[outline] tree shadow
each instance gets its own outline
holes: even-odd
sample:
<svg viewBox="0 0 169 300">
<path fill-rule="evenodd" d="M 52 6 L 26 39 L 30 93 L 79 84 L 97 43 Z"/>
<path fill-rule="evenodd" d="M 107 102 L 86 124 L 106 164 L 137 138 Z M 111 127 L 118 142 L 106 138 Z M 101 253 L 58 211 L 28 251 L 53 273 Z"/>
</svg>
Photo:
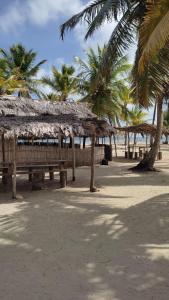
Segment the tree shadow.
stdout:
<svg viewBox="0 0 169 300">
<path fill-rule="evenodd" d="M 113 202 L 106 198 L 101 202 L 95 195 L 88 193 L 85 198 L 83 193 L 53 190 L 50 194 L 46 191 L 37 194 L 27 193 L 25 202 L 12 204 L 13 213 L 7 212 L 0 216 L 0 244 L 1 284 L 0 298 L 5 300 L 12 299 L 45 299 L 72 300 L 76 299 L 85 300 L 92 299 L 131 300 L 154 299 L 165 300 L 169 298 L 169 203 L 169 194 L 162 194 L 147 200 L 141 203 L 125 209 L 113 206 Z"/>
</svg>

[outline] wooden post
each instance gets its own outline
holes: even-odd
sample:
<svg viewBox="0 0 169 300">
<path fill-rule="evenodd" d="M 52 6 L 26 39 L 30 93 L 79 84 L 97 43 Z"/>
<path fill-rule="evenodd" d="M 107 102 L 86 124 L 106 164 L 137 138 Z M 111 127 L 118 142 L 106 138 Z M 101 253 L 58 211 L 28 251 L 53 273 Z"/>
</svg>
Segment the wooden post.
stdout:
<svg viewBox="0 0 169 300">
<path fill-rule="evenodd" d="M 128 131 L 127 135 L 128 141 L 128 159 L 130 156 L 130 133 Z"/>
<path fill-rule="evenodd" d="M 115 149 L 115 153 L 117 159 L 117 151 L 116 138 L 114 133 L 113 136 L 114 143 Z"/>
<path fill-rule="evenodd" d="M 75 152 L 75 148 L 74 137 L 72 137 L 72 181 L 75 181 L 75 170 L 76 164 L 75 155 L 76 157 Z"/>
<path fill-rule="evenodd" d="M 5 145 L 4 132 L 1 137 L 2 141 L 2 162 L 5 163 Z"/>
<path fill-rule="evenodd" d="M 60 133 L 58 137 L 59 149 L 59 159 L 60 161 L 62 157 L 61 152 L 61 137 Z"/>
<path fill-rule="evenodd" d="M 92 136 L 91 151 L 91 172 L 90 187 L 90 192 L 96 192 L 97 190 L 94 183 L 95 181 L 95 160 L 94 162 L 95 156 L 95 135 Z"/>
<path fill-rule="evenodd" d="M 54 174 L 53 167 L 49 167 L 49 176 L 50 180 L 54 180 Z"/>
<path fill-rule="evenodd" d="M 83 149 L 85 149 L 86 137 L 83 137 Z"/>
<path fill-rule="evenodd" d="M 12 198 L 15 199 L 16 199 L 16 137 L 14 134 L 13 143 L 13 165 L 12 180 Z"/>
<path fill-rule="evenodd" d="M 62 188 L 66 187 L 67 183 L 67 170 L 61 170 L 60 173 L 60 187 Z"/>
<path fill-rule="evenodd" d="M 5 145 L 4 132 L 1 136 L 2 146 L 2 165 L 5 166 Z M 2 174 L 2 182 L 4 186 L 7 185 L 7 179 L 8 169 L 3 169 Z"/>
</svg>

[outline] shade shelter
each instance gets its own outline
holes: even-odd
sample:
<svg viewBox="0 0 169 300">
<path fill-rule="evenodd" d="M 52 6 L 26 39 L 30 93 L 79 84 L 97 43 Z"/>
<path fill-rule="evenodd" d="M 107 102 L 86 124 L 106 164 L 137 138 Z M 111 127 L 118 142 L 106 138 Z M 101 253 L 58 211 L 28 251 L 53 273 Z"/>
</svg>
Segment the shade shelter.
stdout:
<svg viewBox="0 0 169 300">
<path fill-rule="evenodd" d="M 87 105 L 73 102 L 59 103 L 53 103 L 49 101 L 41 100 L 33 100 L 24 98 L 20 98 L 12 96 L 4 96 L 0 98 L 0 123 L 1 145 L 1 167 L 2 173 L 9 172 L 9 168 L 6 166 L 11 166 L 13 181 L 13 197 L 16 197 L 16 173 L 21 174 L 20 164 L 33 167 L 36 162 L 41 163 L 41 168 L 45 169 L 49 167 L 53 168 L 50 173 L 51 176 L 56 163 L 61 171 L 71 165 L 72 169 L 72 179 L 75 180 L 75 174 L 76 156 L 77 152 L 75 148 L 75 139 L 81 137 L 89 137 L 91 140 L 90 156 L 91 174 L 90 190 L 95 191 L 94 182 L 95 144 L 96 137 L 111 137 L 115 132 L 114 128 L 107 123 L 106 121 L 97 119 L 96 115 L 93 114 Z M 45 156 L 37 145 L 37 143 L 44 141 L 52 151 L 44 150 Z M 71 147 L 71 151 L 68 147 L 65 147 L 64 140 L 69 139 Z M 30 171 L 31 167 L 29 167 L 29 172 L 30 178 L 33 174 L 33 171 Z M 68 157 L 65 159 L 65 154 Z"/>
<path fill-rule="evenodd" d="M 154 138 L 157 129 L 156 125 L 146 124 L 148 123 L 141 123 L 143 124 L 135 125 L 131 126 L 121 127 L 116 128 L 117 130 L 122 131 L 126 133 L 128 138 L 127 141 L 127 147 L 125 150 L 125 156 L 129 158 L 133 158 L 133 153 L 135 153 L 135 158 L 137 158 L 137 151 L 134 149 L 136 148 L 135 144 L 131 145 L 130 140 L 130 133 L 132 133 L 136 136 L 137 134 L 141 134 L 141 135 L 146 137 L 146 143 L 145 147 L 140 146 L 139 149 L 139 156 L 141 159 L 144 151 L 144 155 L 146 155 L 146 153 L 149 149 L 151 145 L 148 144 L 148 136 Z M 167 135 L 169 134 L 169 130 L 163 127 L 162 134 Z M 160 150 L 159 148 L 159 152 L 160 154 Z"/>
</svg>

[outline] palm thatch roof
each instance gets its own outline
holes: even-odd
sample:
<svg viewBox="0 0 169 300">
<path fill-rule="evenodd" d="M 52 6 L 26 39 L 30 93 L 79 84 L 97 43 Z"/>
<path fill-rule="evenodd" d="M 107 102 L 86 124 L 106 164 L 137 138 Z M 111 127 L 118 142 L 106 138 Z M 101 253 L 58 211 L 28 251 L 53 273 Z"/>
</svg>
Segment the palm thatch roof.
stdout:
<svg viewBox="0 0 169 300">
<path fill-rule="evenodd" d="M 85 104 L 73 102 L 58 102 L 54 103 L 44 100 L 35 100 L 11 96 L 0 96 L 0 132 L 5 132 L 5 137 L 10 138 L 15 135 L 20 138 L 28 138 L 32 137 L 37 138 L 56 138 L 60 135 L 65 137 L 70 136 L 90 136 L 94 134 L 98 136 L 108 136 L 115 133 L 115 129 L 103 120 L 98 120 L 96 115 L 92 113 L 88 106 Z"/>
<path fill-rule="evenodd" d="M 116 127 L 117 130 L 126 132 L 130 133 L 143 134 L 141 135 L 148 134 L 154 136 L 156 133 L 157 127 L 154 125 L 149 124 L 145 123 L 142 123 L 142 124 L 130 126 L 124 127 L 118 127 L 118 128 Z M 169 130 L 168 129 L 163 127 L 162 134 L 167 135 L 169 134 Z"/>
</svg>

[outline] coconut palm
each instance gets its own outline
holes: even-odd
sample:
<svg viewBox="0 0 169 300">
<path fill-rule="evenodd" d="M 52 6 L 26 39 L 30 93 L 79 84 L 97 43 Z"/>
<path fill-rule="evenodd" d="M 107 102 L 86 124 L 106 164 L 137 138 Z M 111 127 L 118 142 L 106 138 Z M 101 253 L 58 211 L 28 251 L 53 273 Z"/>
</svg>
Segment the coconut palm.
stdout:
<svg viewBox="0 0 169 300">
<path fill-rule="evenodd" d="M 165 92 L 166 80 L 165 76 L 167 72 L 168 64 L 167 58 L 165 67 L 162 61 L 162 67 L 160 63 L 163 54 L 162 52 L 164 45 L 168 48 L 166 41 L 168 41 L 168 33 L 166 34 L 167 29 L 163 33 L 161 24 L 168 24 L 167 14 L 168 1 L 162 0 L 157 1 L 145 0 L 131 0 L 133 1 L 124 0 L 120 1 L 116 0 L 97 0 L 88 6 L 81 12 L 73 17 L 61 26 L 61 36 L 64 37 L 65 30 L 70 30 L 76 26 L 79 22 L 84 21 L 88 24 L 88 29 L 85 37 L 86 39 L 90 36 L 106 21 L 117 20 L 118 15 L 120 18 L 110 38 L 107 49 L 103 58 L 101 69 L 100 69 L 102 76 L 109 76 L 110 69 L 114 59 L 128 49 L 136 36 L 138 36 L 138 43 L 134 72 L 135 87 L 137 91 L 136 95 L 139 102 L 146 107 L 150 105 L 153 98 L 156 98 L 157 108 L 157 130 L 155 140 L 152 149 L 146 159 L 138 166 L 138 170 L 153 170 L 153 168 L 160 141 L 162 126 L 162 103 Z M 150 43 L 149 37 L 152 37 L 152 32 L 155 36 L 153 29 L 158 29 L 160 36 L 157 43 Z M 147 64 L 144 63 L 144 66 L 141 71 L 142 62 L 146 56 L 151 44 L 150 56 L 149 54 Z M 153 14 L 151 13 L 151 21 L 149 15 L 149 4 L 151 4 L 151 11 L 155 12 L 155 5 L 157 9 L 153 19 Z M 150 26 L 152 19 L 153 23 L 149 30 L 146 23 L 148 21 Z M 155 51 L 156 56 L 152 55 L 153 51 Z M 138 75 L 139 72 L 142 71 L 142 75 Z M 158 19 L 158 11 L 160 16 Z M 146 34 L 146 30 L 148 30 L 148 34 Z"/>
<path fill-rule="evenodd" d="M 93 112 L 99 116 L 99 117 L 113 119 L 115 122 L 117 114 L 121 111 L 121 100 L 119 96 L 122 91 L 125 87 L 125 80 L 127 80 L 128 72 L 131 67 L 125 56 L 116 61 L 112 66 L 110 77 L 105 78 L 100 76 L 99 82 L 100 83 L 96 84 L 96 80 L 100 69 L 100 65 L 105 51 L 106 51 L 106 45 L 102 48 L 98 47 L 96 52 L 90 48 L 87 53 L 87 62 L 77 57 L 75 59 L 78 64 L 80 68 L 79 81 L 79 88 L 80 92 L 83 96 L 81 101 L 90 103 Z"/>
<path fill-rule="evenodd" d="M 169 39 L 169 1 L 167 0 L 163 0 L 159 1 L 155 0 L 157 1 L 147 1 L 147 8 L 143 23 L 142 22 L 140 33 L 140 43 L 142 50 L 141 56 L 140 58 L 139 67 L 141 71 L 144 69 L 144 65 L 148 62 L 149 59 L 151 59 L 157 55 L 160 49 L 164 48 L 167 41 L 168 43 Z"/>
<path fill-rule="evenodd" d="M 37 74 L 40 68 L 40 66 L 46 62 L 46 60 L 43 60 L 36 64 L 35 62 L 36 60 L 37 53 L 32 50 L 27 50 L 24 46 L 20 44 L 17 44 L 10 47 L 9 51 L 6 51 L 2 49 L 0 49 L 0 53 L 2 58 L 5 63 L 4 75 L 6 79 L 13 77 L 17 80 L 23 84 L 24 88 L 18 89 L 18 96 L 22 96 L 31 97 L 32 92 L 38 95 L 39 95 L 39 91 L 37 85 L 38 85 L 38 81 L 36 79 Z"/>
<path fill-rule="evenodd" d="M 139 106 L 134 106 L 131 110 L 130 109 L 128 113 L 129 115 L 129 123 L 130 125 L 135 126 L 140 124 L 144 122 L 145 120 L 146 115 L 147 117 L 147 113 L 142 110 Z M 134 144 L 136 144 L 136 138 L 137 134 L 135 132 L 134 134 Z"/>
<path fill-rule="evenodd" d="M 127 84 L 125 84 L 123 88 L 119 92 L 119 97 L 121 101 L 121 111 L 120 115 L 117 116 L 121 121 L 126 123 L 126 127 L 129 123 L 129 105 L 135 105 L 135 100 L 132 96 L 132 91 L 129 85 Z M 119 123 L 120 125 L 120 120 Z"/>
<path fill-rule="evenodd" d="M 129 121 L 130 125 L 138 125 L 144 122 L 145 120 L 146 115 L 147 117 L 147 113 L 143 111 L 140 107 L 136 106 L 134 107 L 130 110 L 129 111 Z"/>
<path fill-rule="evenodd" d="M 52 100 L 61 101 L 67 101 L 70 96 L 76 93 L 78 80 L 76 76 L 75 75 L 75 70 L 73 66 L 68 66 L 64 64 L 63 64 L 61 68 L 61 70 L 57 70 L 55 66 L 52 67 L 52 77 L 46 76 L 41 79 L 42 84 L 46 85 L 51 88 L 52 92 Z"/>
<path fill-rule="evenodd" d="M 43 99 L 48 100 L 52 102 L 55 101 L 59 101 L 59 96 L 55 93 L 54 93 L 50 92 L 52 93 L 49 93 L 45 94 L 47 93 L 42 93 L 42 95 Z"/>
<path fill-rule="evenodd" d="M 71 18 L 61 26 L 61 33 L 62 39 L 66 31 L 71 30 L 79 23 L 83 21 L 87 24 L 88 28 L 85 37 L 86 40 L 89 37 L 106 22 L 114 21 L 118 21 L 116 26 L 111 35 L 105 55 L 106 59 L 111 63 L 113 59 L 122 55 L 124 51 L 128 49 L 131 44 L 136 36 L 136 32 L 138 31 L 140 26 L 140 22 L 144 16 L 146 11 L 146 0 L 131 0 L 133 1 L 125 0 L 96 0 L 91 3 L 82 11 Z M 105 69 L 107 69 L 107 65 Z"/>
</svg>

